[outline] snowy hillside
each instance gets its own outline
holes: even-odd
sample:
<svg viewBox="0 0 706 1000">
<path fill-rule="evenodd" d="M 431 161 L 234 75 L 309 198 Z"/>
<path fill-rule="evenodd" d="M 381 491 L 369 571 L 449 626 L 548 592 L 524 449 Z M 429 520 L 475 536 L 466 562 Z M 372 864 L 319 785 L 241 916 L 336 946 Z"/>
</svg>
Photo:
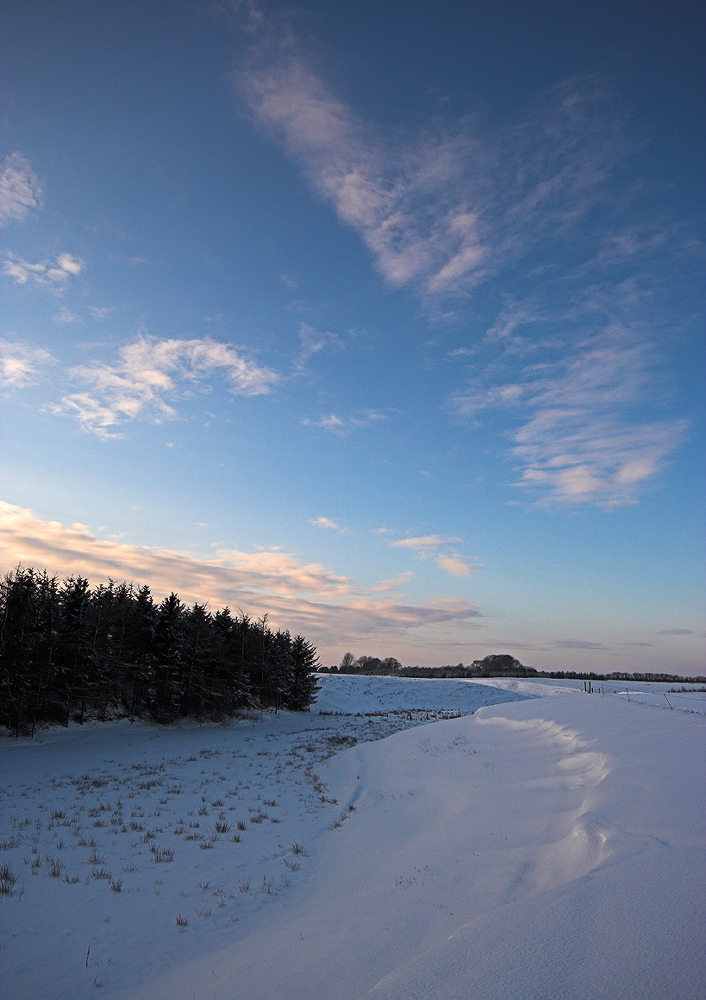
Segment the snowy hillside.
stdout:
<svg viewBox="0 0 706 1000">
<path fill-rule="evenodd" d="M 124 722 L 45 732 L 33 741 L 3 738 L 2 878 L 3 997 L 60 1000 L 89 997 L 191 1000 L 407 998 L 614 998 L 697 1000 L 706 986 L 700 937 L 704 924 L 704 741 L 706 696 L 631 685 L 630 694 L 587 695 L 574 684 L 514 681 L 477 683 L 325 675 L 314 712 L 242 719 L 227 727 L 191 725 L 168 729 Z"/>
</svg>

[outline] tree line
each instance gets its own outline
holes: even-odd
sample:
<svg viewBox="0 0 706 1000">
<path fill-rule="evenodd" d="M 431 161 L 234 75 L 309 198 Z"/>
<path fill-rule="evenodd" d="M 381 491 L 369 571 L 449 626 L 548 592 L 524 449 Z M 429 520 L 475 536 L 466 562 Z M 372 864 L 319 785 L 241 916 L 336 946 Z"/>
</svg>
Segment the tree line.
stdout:
<svg viewBox="0 0 706 1000">
<path fill-rule="evenodd" d="M 347 651 L 338 666 L 318 668 L 323 672 L 371 675 L 392 675 L 401 677 L 434 679 L 449 678 L 466 679 L 500 677 L 568 679 L 598 681 L 677 682 L 706 683 L 706 676 L 685 677 L 669 673 L 619 672 L 604 673 L 554 670 L 538 670 L 524 665 L 510 654 L 490 654 L 479 660 L 475 660 L 469 665 L 460 664 L 438 667 L 404 666 L 394 657 L 379 658 L 374 656 L 364 655 L 357 657 Z"/>
<path fill-rule="evenodd" d="M 362 655 L 356 658 L 352 653 L 346 652 L 338 666 L 318 668 L 323 672 L 372 675 L 391 675 L 403 677 L 440 678 L 461 678 L 501 676 L 513 676 L 517 677 L 538 676 L 537 671 L 530 667 L 523 666 L 520 661 L 508 654 L 492 654 L 465 667 L 462 662 L 455 666 L 438 667 L 402 666 L 399 660 L 391 656 L 382 659 L 374 656 Z"/>
<path fill-rule="evenodd" d="M 212 613 L 204 603 L 187 607 L 174 592 L 157 604 L 148 587 L 110 581 L 92 588 L 83 576 L 70 576 L 62 581 L 44 571 L 19 567 L 0 581 L 0 723 L 17 733 L 34 732 L 35 726 L 125 715 L 167 723 L 186 717 L 219 718 L 249 707 L 307 710 L 316 696 L 317 651 L 301 634 L 294 637 L 285 629 L 272 630 L 267 623 L 267 615 L 255 620 L 241 611 L 234 615 L 227 607 Z"/>
</svg>

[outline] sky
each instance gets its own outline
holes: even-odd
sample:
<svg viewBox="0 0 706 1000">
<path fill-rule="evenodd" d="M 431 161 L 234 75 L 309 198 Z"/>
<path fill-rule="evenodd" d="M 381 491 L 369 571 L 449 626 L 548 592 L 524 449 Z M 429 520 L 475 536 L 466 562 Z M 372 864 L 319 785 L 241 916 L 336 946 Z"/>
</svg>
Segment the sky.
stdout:
<svg viewBox="0 0 706 1000">
<path fill-rule="evenodd" d="M 312 639 L 325 665 L 349 651 L 435 667 L 506 651 L 538 669 L 704 673 L 704 266 L 705 136 L 704 3 L 667 2 L 282 2 L 254 3 L 4 0 L 2 47 L 2 570 L 25 566 L 150 585 L 158 599 L 175 589 L 184 599 L 242 610 Z"/>
</svg>

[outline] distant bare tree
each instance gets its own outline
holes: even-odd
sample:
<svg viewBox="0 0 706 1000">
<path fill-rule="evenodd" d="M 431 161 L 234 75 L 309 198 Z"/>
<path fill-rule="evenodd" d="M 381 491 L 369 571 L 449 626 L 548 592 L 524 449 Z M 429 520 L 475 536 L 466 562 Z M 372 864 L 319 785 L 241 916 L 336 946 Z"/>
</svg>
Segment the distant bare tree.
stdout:
<svg viewBox="0 0 706 1000">
<path fill-rule="evenodd" d="M 350 652 L 346 652 L 343 656 L 340 665 L 340 672 L 347 673 L 351 672 L 351 668 L 356 661 L 355 656 Z"/>
</svg>

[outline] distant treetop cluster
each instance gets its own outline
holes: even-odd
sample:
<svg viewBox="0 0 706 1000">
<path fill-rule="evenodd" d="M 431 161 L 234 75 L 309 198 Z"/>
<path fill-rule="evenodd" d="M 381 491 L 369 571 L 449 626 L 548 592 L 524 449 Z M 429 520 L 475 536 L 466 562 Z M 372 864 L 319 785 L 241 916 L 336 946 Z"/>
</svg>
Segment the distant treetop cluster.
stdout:
<svg viewBox="0 0 706 1000">
<path fill-rule="evenodd" d="M 316 696 L 317 653 L 313 645 L 300 635 L 293 637 L 286 629 L 271 630 L 266 615 L 255 621 L 241 611 L 234 616 L 227 607 L 212 613 L 204 603 L 186 607 L 175 592 L 156 604 L 148 587 L 110 581 L 91 589 L 86 578 L 71 576 L 62 582 L 44 572 L 19 567 L 0 581 L 0 723 L 17 732 L 33 732 L 37 725 L 122 716 L 149 718 L 166 724 L 182 717 L 221 718 L 248 707 L 307 710 Z"/>
</svg>

